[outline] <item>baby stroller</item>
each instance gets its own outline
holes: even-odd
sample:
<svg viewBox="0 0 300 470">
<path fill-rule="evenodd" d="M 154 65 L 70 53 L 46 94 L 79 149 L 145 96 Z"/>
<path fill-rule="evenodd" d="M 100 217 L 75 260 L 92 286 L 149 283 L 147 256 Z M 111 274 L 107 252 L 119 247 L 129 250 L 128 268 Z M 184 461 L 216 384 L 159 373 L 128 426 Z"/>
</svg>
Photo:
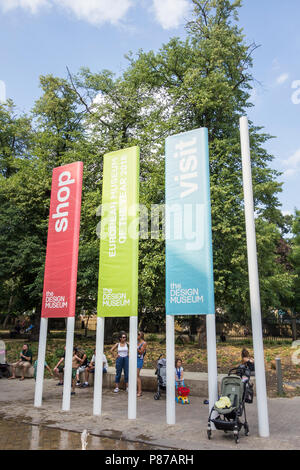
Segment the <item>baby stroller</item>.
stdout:
<svg viewBox="0 0 300 470">
<path fill-rule="evenodd" d="M 218 408 L 215 404 L 211 411 L 208 420 L 207 436 L 210 440 L 212 435 L 211 426 L 213 422 L 217 430 L 221 430 L 225 432 L 233 431 L 236 444 L 239 442 L 239 432 L 243 426 L 246 437 L 249 433 L 249 428 L 246 416 L 245 403 L 253 403 L 253 386 L 250 382 L 250 371 L 246 366 L 242 365 L 238 367 L 231 369 L 226 377 L 222 378 L 221 391 L 221 396 L 230 398 L 231 406 L 228 408 Z M 212 418 L 213 411 L 219 414 L 214 418 Z M 236 374 L 232 375 L 233 371 Z"/>
<path fill-rule="evenodd" d="M 157 367 L 155 374 L 157 375 L 157 391 L 154 396 L 154 400 L 159 400 L 161 396 L 161 390 L 166 390 L 166 359 L 161 357 L 162 355 L 158 358 Z"/>
</svg>

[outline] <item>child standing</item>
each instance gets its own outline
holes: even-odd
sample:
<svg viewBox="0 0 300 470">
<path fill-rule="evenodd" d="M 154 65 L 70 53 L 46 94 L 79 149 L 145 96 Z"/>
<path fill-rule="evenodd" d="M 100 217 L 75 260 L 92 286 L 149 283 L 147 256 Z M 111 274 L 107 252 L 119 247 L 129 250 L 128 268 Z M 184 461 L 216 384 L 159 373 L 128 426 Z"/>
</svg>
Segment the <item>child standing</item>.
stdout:
<svg viewBox="0 0 300 470">
<path fill-rule="evenodd" d="M 182 366 L 182 361 L 180 358 L 176 358 L 175 363 L 175 385 L 177 390 L 179 386 L 180 387 L 184 386 L 184 381 L 183 372 L 184 370 Z"/>
</svg>

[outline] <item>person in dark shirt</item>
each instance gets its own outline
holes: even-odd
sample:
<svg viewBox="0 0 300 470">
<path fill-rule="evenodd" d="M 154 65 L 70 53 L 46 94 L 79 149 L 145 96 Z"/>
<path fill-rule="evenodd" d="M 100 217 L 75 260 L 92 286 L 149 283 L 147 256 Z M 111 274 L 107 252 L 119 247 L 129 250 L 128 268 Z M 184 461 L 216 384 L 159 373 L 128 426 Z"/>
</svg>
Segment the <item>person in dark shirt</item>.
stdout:
<svg viewBox="0 0 300 470">
<path fill-rule="evenodd" d="M 16 367 L 20 368 L 21 372 L 21 376 L 20 380 L 24 380 L 25 376 L 25 374 L 31 366 L 32 364 L 32 353 L 27 344 L 24 344 L 21 352 L 20 353 L 20 359 L 16 362 L 12 364 L 12 375 L 9 379 L 16 379 Z"/>
<path fill-rule="evenodd" d="M 250 370 L 252 376 L 255 372 L 254 360 L 251 356 L 250 358 L 250 354 L 248 350 L 244 348 L 241 353 L 242 363 L 242 365 L 246 365 L 249 370 Z"/>
<path fill-rule="evenodd" d="M 86 367 L 88 366 L 88 362 L 89 362 L 86 354 L 83 350 L 79 349 L 78 350 L 78 357 L 80 357 L 81 361 L 80 365 L 77 370 L 76 373 L 76 386 L 80 386 L 81 385 L 80 378 L 80 374 L 81 372 L 85 372 Z"/>
</svg>

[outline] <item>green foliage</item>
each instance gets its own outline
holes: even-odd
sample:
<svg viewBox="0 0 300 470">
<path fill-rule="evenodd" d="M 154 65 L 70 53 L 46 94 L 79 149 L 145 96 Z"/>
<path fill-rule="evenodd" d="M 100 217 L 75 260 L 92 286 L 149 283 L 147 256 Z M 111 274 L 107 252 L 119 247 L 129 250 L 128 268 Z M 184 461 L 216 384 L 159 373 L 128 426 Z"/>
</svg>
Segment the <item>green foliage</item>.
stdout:
<svg viewBox="0 0 300 470">
<path fill-rule="evenodd" d="M 292 265 L 294 274 L 295 275 L 293 285 L 293 295 L 291 304 L 293 312 L 294 313 L 300 314 L 300 211 L 296 209 L 292 228 L 293 234 L 292 245 L 292 249 L 290 255 L 290 261 Z"/>
<path fill-rule="evenodd" d="M 95 229 L 101 220 L 98 210 L 101 201 L 103 154 L 132 145 L 140 145 L 141 151 L 140 202 L 146 206 L 150 214 L 152 205 L 164 204 L 164 139 L 172 134 L 206 126 L 209 131 L 215 294 L 217 308 L 233 321 L 247 322 L 249 318 L 248 278 L 239 133 L 239 117 L 247 112 L 253 77 L 250 72 L 256 44 L 247 44 L 238 24 L 239 0 L 193 0 L 194 17 L 187 25 L 187 39 L 173 38 L 158 50 L 128 55 L 128 67 L 118 79 L 107 69 L 95 74 L 85 67 L 76 75 L 63 79 L 49 75 L 41 77 L 41 96 L 34 105 L 31 116 L 17 116 L 12 101 L 0 107 L 0 311 L 9 314 L 33 310 L 40 314 L 52 171 L 54 167 L 75 161 L 84 161 L 84 175 L 78 277 L 77 313 L 95 314 L 96 307 L 99 259 L 99 240 Z M 254 195 L 262 305 L 265 313 L 291 300 L 295 289 L 299 292 L 299 213 L 295 221 L 291 255 L 284 253 L 279 260 L 278 248 L 288 233 L 288 221 L 281 216 L 277 196 L 281 189 L 276 172 L 269 167 L 273 157 L 266 152 L 264 145 L 270 137 L 250 122 Z M 164 272 L 165 254 L 163 237 L 161 232 L 156 239 L 141 238 L 139 252 L 139 316 L 142 329 L 161 327 L 164 320 L 165 286 Z M 294 308 L 299 310 L 299 293 Z"/>
<path fill-rule="evenodd" d="M 158 341 L 158 336 L 155 334 L 148 334 L 147 337 L 147 341 L 156 342 Z"/>
</svg>

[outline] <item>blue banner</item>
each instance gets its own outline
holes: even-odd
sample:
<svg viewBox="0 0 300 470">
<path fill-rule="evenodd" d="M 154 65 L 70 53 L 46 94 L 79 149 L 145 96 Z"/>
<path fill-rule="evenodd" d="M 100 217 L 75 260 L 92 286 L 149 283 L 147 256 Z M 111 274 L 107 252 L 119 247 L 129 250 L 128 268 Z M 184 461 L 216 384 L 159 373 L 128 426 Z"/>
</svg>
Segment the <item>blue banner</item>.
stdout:
<svg viewBox="0 0 300 470">
<path fill-rule="evenodd" d="M 172 136 L 166 139 L 166 208 L 165 212 L 166 246 L 166 313 L 172 315 L 188 315 L 215 314 L 213 271 L 211 220 L 211 213 L 209 171 L 208 132 L 206 128 L 196 129 L 196 130 Z"/>
</svg>

